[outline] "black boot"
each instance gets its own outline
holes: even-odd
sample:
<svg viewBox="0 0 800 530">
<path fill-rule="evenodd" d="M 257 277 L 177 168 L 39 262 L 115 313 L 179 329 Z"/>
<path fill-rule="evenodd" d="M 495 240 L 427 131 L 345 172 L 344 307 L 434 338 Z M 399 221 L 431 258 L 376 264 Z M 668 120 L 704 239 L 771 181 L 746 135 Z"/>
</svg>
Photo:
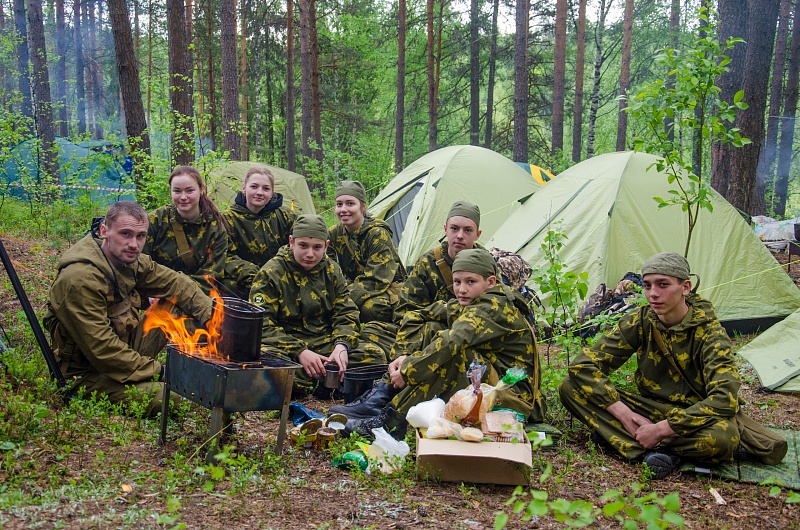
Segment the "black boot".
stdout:
<svg viewBox="0 0 800 530">
<path fill-rule="evenodd" d="M 350 403 L 345 405 L 337 405 L 329 408 L 329 414 L 338 413 L 343 414 L 350 420 L 370 418 L 379 415 L 383 409 L 399 391 L 389 384 L 380 380 L 374 387 L 363 394 Z"/>
<path fill-rule="evenodd" d="M 345 431 L 349 434 L 354 432 L 366 439 L 371 441 L 375 439 L 371 429 L 383 428 L 392 436 L 398 440 L 402 440 L 405 436 L 407 430 L 408 424 L 404 415 L 400 414 L 390 402 L 377 416 L 369 418 L 348 421 L 345 427 Z"/>
</svg>

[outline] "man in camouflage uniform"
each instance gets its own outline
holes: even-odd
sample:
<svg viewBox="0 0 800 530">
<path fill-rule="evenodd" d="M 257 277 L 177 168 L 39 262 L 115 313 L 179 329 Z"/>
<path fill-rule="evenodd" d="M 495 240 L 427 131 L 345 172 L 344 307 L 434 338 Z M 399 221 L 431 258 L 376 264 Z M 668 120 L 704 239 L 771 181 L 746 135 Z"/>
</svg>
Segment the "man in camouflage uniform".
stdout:
<svg viewBox="0 0 800 530">
<path fill-rule="evenodd" d="M 480 210 L 478 206 L 466 201 L 461 200 L 453 203 L 444 226 L 446 241 L 437 247 L 421 256 L 400 291 L 397 312 L 401 316 L 412 310 L 420 310 L 439 300 L 446 302 L 453 298 L 452 285 L 452 264 L 457 254 L 462 250 L 474 248 L 483 248 L 475 242 L 481 236 L 480 223 Z"/>
<path fill-rule="evenodd" d="M 122 201 L 110 207 L 100 228 L 100 240 L 88 235 L 67 250 L 59 261 L 58 274 L 50 289 L 44 323 L 51 336 L 54 351 L 64 377 L 73 382 L 72 390 L 83 389 L 87 395 L 94 391 L 107 395 L 112 403 L 126 402 L 134 388 L 150 396 L 146 414 L 153 415 L 160 411 L 164 383 L 154 381 L 162 373 L 162 364 L 154 358 L 166 344 L 166 339 L 160 329 L 143 333 L 144 320 L 139 310 L 146 297 L 175 298 L 177 306 L 203 324 L 211 317 L 211 301 L 191 279 L 154 262 L 141 252 L 147 234 L 148 216 L 141 206 L 132 202 Z"/>
<path fill-rule="evenodd" d="M 345 180 L 336 187 L 337 206 L 341 196 L 353 197 L 359 201 L 364 222 L 353 231 L 342 223 L 333 226 L 329 232 L 330 246 L 345 276 L 351 284 L 351 297 L 360 310 L 360 322 L 365 323 L 374 321 L 388 323 L 395 321 L 394 308 L 397 303 L 397 293 L 406 277 L 406 272 L 392 240 L 392 232 L 388 224 L 381 220 L 369 217 L 366 212 L 366 192 L 361 182 Z"/>
<path fill-rule="evenodd" d="M 489 367 L 483 379 L 494 385 L 512 366 L 526 369 L 527 377 L 509 388 L 499 392 L 495 406 L 515 410 L 531 421 L 543 421 L 546 407 L 540 388 L 540 371 L 535 335 L 525 316 L 528 307 L 520 294 L 498 281 L 496 264 L 491 254 L 483 249 L 468 249 L 459 253 L 453 263 L 454 288 L 456 297 L 448 302 L 438 301 L 422 310 L 407 313 L 400 326 L 396 343 L 397 358 L 390 364 L 388 378 L 399 391 L 376 417 L 348 421 L 347 429 L 370 438 L 372 428 L 383 427 L 400 439 L 405 433 L 405 415 L 412 406 L 438 396 L 446 401 L 457 391 L 468 386 L 467 367 L 475 358 Z"/>
<path fill-rule="evenodd" d="M 346 368 L 361 365 L 386 363 L 386 355 L 383 350 L 369 343 L 359 348 L 359 311 L 350 297 L 348 284 L 338 264 L 326 255 L 328 230 L 323 219 L 319 215 L 304 214 L 296 220 L 288 245 L 279 250 L 277 256 L 267 262 L 256 275 L 250 293 L 250 301 L 264 309 L 262 344 L 266 350 L 279 353 L 299 362 L 304 370 L 294 379 L 297 391 L 309 392 L 316 386 L 317 380 L 325 375 L 325 363 L 337 363 L 342 378 Z"/>
<path fill-rule="evenodd" d="M 643 458 L 658 479 L 665 477 L 679 465 L 681 457 L 712 464 L 730 461 L 739 444 L 739 429 L 734 417 L 739 407 L 738 395 L 740 382 L 729 338 L 717 319 L 712 304 L 691 292 L 689 263 L 676 253 L 659 253 L 647 260 L 642 268 L 643 286 L 648 305 L 624 316 L 615 329 L 576 357 L 559 389 L 561 401 L 566 408 L 628 459 Z M 639 364 L 634 377 L 638 395 L 614 387 L 608 377 L 635 354 Z"/>
</svg>

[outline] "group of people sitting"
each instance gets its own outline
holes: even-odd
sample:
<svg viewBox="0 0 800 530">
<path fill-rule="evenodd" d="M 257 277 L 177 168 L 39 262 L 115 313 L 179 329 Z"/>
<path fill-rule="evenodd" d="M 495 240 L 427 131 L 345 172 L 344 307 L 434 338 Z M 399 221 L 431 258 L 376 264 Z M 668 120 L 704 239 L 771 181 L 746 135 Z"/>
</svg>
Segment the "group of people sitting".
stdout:
<svg viewBox="0 0 800 530">
<path fill-rule="evenodd" d="M 45 320 L 62 373 L 76 389 L 104 394 L 114 403 L 126 403 L 134 388 L 151 396 L 148 413 L 158 413 L 163 394 L 163 367 L 156 357 L 167 341 L 158 329 L 145 333 L 142 312 L 152 299 L 173 298 L 176 308 L 202 325 L 211 317 L 212 303 L 207 294 L 213 289 L 240 296 L 265 310 L 261 349 L 295 359 L 302 367 L 295 379 L 295 392 L 313 392 L 333 363 L 343 378 L 348 368 L 373 364 L 388 364 L 387 373 L 374 387 L 351 403 L 329 408 L 348 417 L 346 429 L 371 438 L 373 428 L 382 427 L 399 439 L 406 434 L 406 415 L 411 406 L 438 396 L 445 400 L 468 384 L 467 367 L 475 358 L 487 366 L 485 378 L 492 385 L 512 367 L 523 368 L 527 377 L 499 393 L 495 407 L 514 410 L 524 421 L 543 422 L 546 414 L 536 340 L 527 303 L 519 292 L 503 283 L 492 254 L 477 243 L 480 233 L 480 207 L 465 201 L 455 202 L 444 220 L 443 242 L 422 256 L 407 274 L 394 245 L 389 225 L 367 214 L 365 186 L 356 181 L 341 181 L 335 191 L 337 224 L 329 229 L 321 215 L 295 215 L 275 190 L 275 178 L 265 166 L 251 168 L 233 204 L 221 213 L 207 195 L 202 175 L 192 166 L 177 167 L 168 180 L 173 203 L 148 214 L 135 202 L 118 202 L 109 209 L 97 235 L 89 234 L 62 255 L 50 293 Z M 739 445 L 737 422 L 739 379 L 730 342 L 709 303 L 692 292 L 687 261 L 675 253 L 661 253 L 644 263 L 642 272 L 648 305 L 624 317 L 617 328 L 573 360 L 559 391 L 563 405 L 626 458 L 645 460 L 659 477 L 668 475 L 684 457 L 710 463 L 729 461 Z M 640 396 L 615 388 L 607 377 L 635 353 L 638 360 L 636 380 Z M 676 362 L 667 364 L 668 349 Z"/>
</svg>

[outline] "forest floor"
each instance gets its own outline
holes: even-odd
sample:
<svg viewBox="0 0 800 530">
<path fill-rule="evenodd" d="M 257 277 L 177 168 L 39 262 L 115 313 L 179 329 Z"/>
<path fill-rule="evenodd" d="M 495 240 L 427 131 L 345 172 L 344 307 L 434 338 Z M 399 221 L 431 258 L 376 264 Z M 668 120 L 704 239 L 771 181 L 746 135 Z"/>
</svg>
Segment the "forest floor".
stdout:
<svg viewBox="0 0 800 530">
<path fill-rule="evenodd" d="M 52 394 L 45 367 L 4 270 L 0 275 L 0 315 L 4 342 L 11 348 L 2 354 L 3 369 L 0 373 L 0 529 L 57 528 L 290 528 L 412 528 L 475 529 L 494 528 L 496 512 L 504 510 L 510 515 L 507 528 L 562 528 L 566 525 L 550 516 L 524 522 L 505 505 L 515 489 L 509 486 L 440 483 L 428 477 L 417 477 L 412 456 L 398 475 L 366 474 L 331 467 L 332 457 L 354 447 L 353 441 L 338 442 L 330 453 L 286 447 L 280 457 L 273 454 L 279 422 L 277 412 L 238 414 L 223 458 L 214 465 L 204 464 L 203 455 L 209 424 L 208 410 L 186 403 L 169 423 L 166 446 L 157 444 L 159 421 L 131 418 L 96 400 L 74 399 L 66 405 Z M 800 528 L 800 505 L 785 503 L 791 492 L 769 486 L 731 482 L 699 474 L 675 474 L 662 481 L 653 480 L 642 465 L 628 463 L 591 442 L 585 428 L 571 419 L 558 402 L 555 386 L 564 372 L 564 356 L 554 347 L 545 355 L 542 347 L 543 375 L 551 422 L 565 434 L 550 451 L 534 451 L 531 488 L 548 492 L 549 499 L 583 500 L 602 508 L 601 495 L 614 488 L 630 496 L 635 483 L 643 486 L 640 496 L 653 492 L 663 496 L 676 491 L 681 501 L 676 513 L 684 518 L 686 528 L 747 528 L 751 530 Z M 65 244 L 42 241 L 26 241 L 4 234 L 2 238 L 35 308 L 42 315 L 49 282 Z M 749 365 L 741 362 L 742 392 L 750 415 L 766 424 L 800 430 L 800 397 L 763 391 Z M 622 527 L 614 518 L 600 515 L 592 527 L 604 528 Z M 325 411 L 333 402 L 306 399 L 305 406 Z M 793 267 L 792 278 L 800 285 L 800 264 Z M 710 490 L 714 489 L 727 504 L 718 503 Z M 753 337 L 736 337 L 738 347 Z"/>
</svg>

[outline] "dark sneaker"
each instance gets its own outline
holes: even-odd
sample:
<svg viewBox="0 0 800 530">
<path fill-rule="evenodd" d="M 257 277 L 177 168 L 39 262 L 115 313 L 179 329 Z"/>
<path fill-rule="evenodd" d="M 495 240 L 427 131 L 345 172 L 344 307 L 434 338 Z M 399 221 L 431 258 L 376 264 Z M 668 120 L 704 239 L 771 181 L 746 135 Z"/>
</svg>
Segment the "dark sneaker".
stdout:
<svg viewBox="0 0 800 530">
<path fill-rule="evenodd" d="M 643 461 L 653 473 L 653 478 L 658 479 L 663 479 L 677 469 L 681 462 L 680 457 L 671 453 L 654 450 L 644 453 Z"/>
<path fill-rule="evenodd" d="M 329 414 L 339 413 L 345 415 L 349 420 L 364 419 L 371 418 L 379 415 L 386 406 L 399 391 L 389 384 L 380 380 L 375 386 L 348 404 L 329 407 Z"/>
<path fill-rule="evenodd" d="M 390 403 L 377 415 L 373 417 L 348 421 L 345 427 L 345 433 L 356 433 L 370 441 L 375 440 L 371 429 L 383 428 L 397 440 L 402 440 L 405 436 L 408 424 L 404 416 L 396 411 L 396 410 Z"/>
</svg>

